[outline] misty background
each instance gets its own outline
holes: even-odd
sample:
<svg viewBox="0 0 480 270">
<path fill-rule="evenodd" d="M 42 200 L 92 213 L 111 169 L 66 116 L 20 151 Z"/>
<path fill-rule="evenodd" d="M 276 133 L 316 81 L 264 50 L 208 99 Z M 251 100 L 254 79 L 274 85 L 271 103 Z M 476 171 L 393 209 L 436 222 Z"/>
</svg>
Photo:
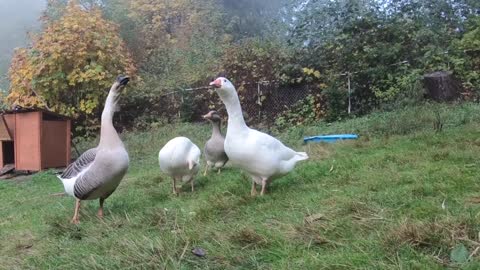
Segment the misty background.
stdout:
<svg viewBox="0 0 480 270">
<path fill-rule="evenodd" d="M 0 72 L 0 89 L 4 90 L 8 87 L 7 75 L 12 55 L 15 48 L 25 46 L 28 41 L 28 33 L 38 31 L 41 24 L 39 20 L 38 20 L 46 6 L 46 0 L 0 0 Z"/>
</svg>

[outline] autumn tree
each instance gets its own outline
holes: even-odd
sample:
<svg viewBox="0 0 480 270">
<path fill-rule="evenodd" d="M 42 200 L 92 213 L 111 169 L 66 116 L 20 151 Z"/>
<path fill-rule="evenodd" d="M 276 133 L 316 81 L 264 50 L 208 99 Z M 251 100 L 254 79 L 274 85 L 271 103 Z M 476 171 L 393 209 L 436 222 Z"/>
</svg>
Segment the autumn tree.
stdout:
<svg viewBox="0 0 480 270">
<path fill-rule="evenodd" d="M 133 75 L 136 71 L 132 60 L 122 40 L 118 35 L 117 26 L 103 19 L 100 10 L 94 8 L 87 10 L 71 0 L 60 19 L 48 23 L 43 33 L 32 38 L 32 48 L 24 48 L 16 50 L 10 68 L 10 93 L 6 99 L 7 104 L 28 107 L 45 107 L 56 112 L 86 119 L 96 119 L 95 114 L 100 110 L 108 89 L 116 76 L 120 74 L 126 74 Z"/>
<path fill-rule="evenodd" d="M 216 0 L 206 0 L 202 1 L 188 0 L 169 1 L 165 0 L 129 0 L 129 16 L 135 23 L 138 35 L 137 44 L 129 44 L 137 54 L 135 56 L 147 78 L 152 78 L 152 84 L 161 83 L 154 88 L 159 89 L 171 88 L 193 84 L 200 79 L 204 79 L 209 71 L 214 70 L 215 63 L 219 58 L 222 48 L 221 18 L 221 13 L 215 5 Z"/>
</svg>

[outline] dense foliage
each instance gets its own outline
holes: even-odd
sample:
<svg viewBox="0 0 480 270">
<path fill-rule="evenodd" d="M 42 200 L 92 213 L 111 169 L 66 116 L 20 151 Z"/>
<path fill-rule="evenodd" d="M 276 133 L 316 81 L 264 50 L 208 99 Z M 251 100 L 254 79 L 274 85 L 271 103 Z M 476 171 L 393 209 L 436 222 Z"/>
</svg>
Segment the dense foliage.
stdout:
<svg viewBox="0 0 480 270">
<path fill-rule="evenodd" d="M 480 17 L 472 17 L 467 23 L 467 29 L 462 38 L 458 40 L 453 44 L 453 48 L 456 49 L 457 55 L 452 60 L 455 64 L 455 70 L 462 79 L 467 94 L 474 94 L 476 97 L 480 87 Z"/>
<path fill-rule="evenodd" d="M 451 47 L 465 32 L 470 20 L 477 18 L 480 4 L 473 1 L 432 0 L 422 1 L 407 0 L 403 1 L 372 1 L 368 0 L 326 1 L 308 1 L 302 8 L 298 21 L 292 33 L 292 44 L 299 49 L 297 55 L 303 65 L 318 70 L 325 75 L 320 79 L 336 87 L 342 81 L 346 82 L 344 73 L 352 72 L 353 104 L 354 113 L 361 114 L 381 105 L 390 105 L 405 102 L 417 101 L 422 95 L 419 79 L 426 73 L 435 71 L 452 69 L 455 64 L 463 64 L 462 61 L 452 62 L 456 56 Z M 472 80 L 470 71 L 459 68 L 458 74 L 464 82 Z M 331 113 L 341 115 L 341 111 Z M 466 62 L 468 57 L 462 57 Z M 475 91 L 480 90 L 476 85 Z"/>
<path fill-rule="evenodd" d="M 120 118 L 139 127 L 147 127 L 169 114 L 177 113 L 186 121 L 195 120 L 197 111 L 221 106 L 215 95 L 206 91 L 196 93 L 194 97 L 182 91 L 175 96 L 167 96 L 171 91 L 204 85 L 221 71 L 235 82 L 245 103 L 261 107 L 267 95 L 256 88 L 259 82 L 274 82 L 277 87 L 289 87 L 308 86 L 310 92 L 303 101 L 295 101 L 290 104 L 291 110 L 280 115 L 278 121 L 284 126 L 314 121 L 323 118 L 332 121 L 366 113 L 376 109 L 388 109 L 420 102 L 425 97 L 422 82 L 423 75 L 437 71 L 452 71 L 463 87 L 463 98 L 478 99 L 480 87 L 480 2 L 472 0 L 344 0 L 340 1 L 318 0 L 270 0 L 266 1 L 196 0 L 157 1 L 149 0 L 49 0 L 43 19 L 45 23 L 44 33 L 34 40 L 34 49 L 19 49 L 12 64 L 12 70 L 25 70 L 25 74 L 13 72 L 10 102 L 21 102 L 25 105 L 47 105 L 60 112 L 87 114 L 95 111 L 102 97 L 79 89 L 100 89 L 104 86 L 97 82 L 109 79 L 116 72 L 108 72 L 105 78 L 88 81 L 96 84 L 88 85 L 84 82 L 69 82 L 77 77 L 68 74 L 97 68 L 93 65 L 83 65 L 64 70 L 65 78 L 60 80 L 56 72 L 64 59 L 64 51 L 73 50 L 89 54 L 111 48 L 80 48 L 82 41 L 72 45 L 67 41 L 78 40 L 79 30 L 64 25 L 65 20 L 82 20 L 71 14 L 73 8 L 80 15 L 87 15 L 96 21 L 88 27 L 95 27 L 95 33 L 102 33 L 115 44 L 126 44 L 127 50 L 120 45 L 114 48 L 130 51 L 140 76 L 134 91 L 123 99 L 125 109 Z M 116 63 L 128 70 L 133 70 L 133 62 L 128 58 L 111 57 L 103 62 L 93 61 L 105 68 Z M 44 45 L 52 38 L 53 29 L 62 33 L 52 47 Z M 38 66 L 53 65 L 57 67 L 51 73 L 39 72 Z M 51 50 L 63 55 L 55 61 Z M 184 100 L 181 104 L 171 104 L 170 99 Z M 349 116 L 349 95 L 352 110 Z M 104 55 L 112 56 L 119 54 L 111 52 Z M 21 81 L 29 87 L 19 87 Z M 27 66 L 33 66 L 32 70 L 26 72 Z M 94 43 L 95 35 L 87 43 Z M 349 81 L 351 94 L 347 93 Z"/>
</svg>

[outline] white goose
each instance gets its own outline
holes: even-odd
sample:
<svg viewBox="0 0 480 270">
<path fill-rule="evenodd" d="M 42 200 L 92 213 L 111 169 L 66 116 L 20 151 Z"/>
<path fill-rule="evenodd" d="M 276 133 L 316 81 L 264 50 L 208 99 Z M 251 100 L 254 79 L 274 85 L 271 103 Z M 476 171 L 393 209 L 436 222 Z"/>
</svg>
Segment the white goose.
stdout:
<svg viewBox="0 0 480 270">
<path fill-rule="evenodd" d="M 159 164 L 162 171 L 172 177 L 173 181 L 173 194 L 178 195 L 179 191 L 176 187 L 176 182 L 191 183 L 191 190 L 194 191 L 194 178 L 199 170 L 201 150 L 195 144 L 185 137 L 176 137 L 168 142 L 159 152 Z"/>
<path fill-rule="evenodd" d="M 252 181 L 251 196 L 256 195 L 256 184 L 262 185 L 261 195 L 265 194 L 267 182 L 286 174 L 292 170 L 298 161 L 309 159 L 305 152 L 297 152 L 287 147 L 281 142 L 275 138 L 269 135 L 250 128 L 246 124 L 244 120 L 240 103 L 236 90 L 232 83 L 226 78 L 220 77 L 209 84 L 216 88 L 216 91 L 226 107 L 228 114 L 228 123 L 226 136 L 224 145 L 225 151 L 232 165 L 242 169 L 252 176 Z"/>
<path fill-rule="evenodd" d="M 58 177 L 63 183 L 66 193 L 76 198 L 76 204 L 72 223 L 79 224 L 79 217 L 80 201 L 99 199 L 98 217 L 103 219 L 103 203 L 115 190 L 127 171 L 129 163 L 129 156 L 112 123 L 112 119 L 121 93 L 129 81 L 129 77 L 123 76 L 119 76 L 109 91 L 102 114 L 101 121 L 101 129 L 99 145 L 95 148 L 90 149 L 83 153 L 74 163 L 70 164 L 62 174 Z"/>
</svg>

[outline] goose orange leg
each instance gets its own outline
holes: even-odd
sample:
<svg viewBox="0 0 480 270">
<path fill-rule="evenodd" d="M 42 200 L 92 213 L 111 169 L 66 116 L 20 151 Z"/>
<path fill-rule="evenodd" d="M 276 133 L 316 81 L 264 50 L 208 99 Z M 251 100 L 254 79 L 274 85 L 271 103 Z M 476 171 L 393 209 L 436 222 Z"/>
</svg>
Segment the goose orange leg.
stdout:
<svg viewBox="0 0 480 270">
<path fill-rule="evenodd" d="M 100 198 L 99 201 L 99 205 L 100 203 L 97 215 L 98 218 L 102 219 L 104 215 L 103 214 L 103 208 L 104 200 L 105 200 L 104 198 Z"/>
<path fill-rule="evenodd" d="M 71 221 L 71 223 L 75 224 L 79 224 L 79 215 L 80 203 L 80 199 L 76 199 L 75 206 L 74 215 Z"/>
<path fill-rule="evenodd" d="M 260 195 L 263 196 L 265 194 L 266 190 L 267 180 L 269 179 L 265 178 L 262 178 L 262 187 Z"/>
<path fill-rule="evenodd" d="M 208 169 L 209 165 L 207 164 L 206 163 L 204 174 L 202 175 L 206 176 L 207 174 Z"/>
<path fill-rule="evenodd" d="M 256 184 L 255 180 L 252 179 L 251 195 L 253 197 L 254 195 L 255 197 L 257 193 L 256 190 Z"/>
<path fill-rule="evenodd" d="M 191 191 L 194 192 L 194 179 L 192 179 L 191 182 Z"/>
<path fill-rule="evenodd" d="M 172 181 L 173 185 L 173 194 L 177 196 L 179 195 L 178 192 L 178 191 L 176 187 L 176 179 L 174 178 L 172 178 L 173 182 Z"/>
</svg>

